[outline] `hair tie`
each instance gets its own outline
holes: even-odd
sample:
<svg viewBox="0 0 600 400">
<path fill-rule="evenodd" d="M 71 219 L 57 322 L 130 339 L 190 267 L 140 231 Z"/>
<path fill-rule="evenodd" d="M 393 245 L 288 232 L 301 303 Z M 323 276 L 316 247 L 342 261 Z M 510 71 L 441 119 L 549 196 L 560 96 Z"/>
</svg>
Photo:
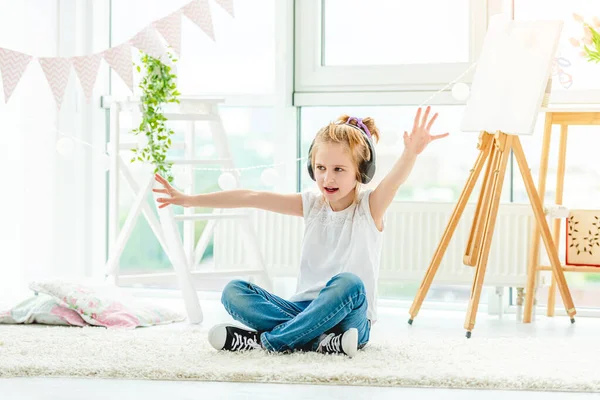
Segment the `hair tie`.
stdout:
<svg viewBox="0 0 600 400">
<path fill-rule="evenodd" d="M 349 117 L 345 124 L 348 125 L 360 128 L 362 130 L 366 133 L 369 138 L 373 137 L 372 136 L 369 130 L 366 125 L 362 122 L 362 118 L 353 117 Z M 349 123 L 353 120 L 357 121 L 357 125 L 353 125 Z"/>
</svg>

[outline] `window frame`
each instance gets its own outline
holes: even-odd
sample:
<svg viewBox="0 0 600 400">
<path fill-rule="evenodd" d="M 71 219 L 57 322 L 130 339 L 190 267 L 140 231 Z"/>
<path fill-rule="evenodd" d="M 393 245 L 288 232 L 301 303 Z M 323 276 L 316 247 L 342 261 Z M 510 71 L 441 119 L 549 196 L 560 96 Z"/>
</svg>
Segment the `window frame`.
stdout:
<svg viewBox="0 0 600 400">
<path fill-rule="evenodd" d="M 315 94 L 325 94 L 330 97 L 333 92 L 378 92 L 371 96 L 364 97 L 362 101 L 367 101 L 372 104 L 376 97 L 382 94 L 381 89 L 385 87 L 384 96 L 406 105 L 406 95 L 412 92 L 438 90 L 440 86 L 454 79 L 465 71 L 477 58 L 481 49 L 487 26 L 489 2 L 494 3 L 502 0 L 469 0 L 471 26 L 469 38 L 470 60 L 466 63 L 423 64 L 380 66 L 325 66 L 321 63 L 323 28 L 323 0 L 304 0 L 295 2 L 295 105 L 324 105 Z M 473 75 L 472 71 L 464 77 L 464 82 L 471 82 Z"/>
</svg>

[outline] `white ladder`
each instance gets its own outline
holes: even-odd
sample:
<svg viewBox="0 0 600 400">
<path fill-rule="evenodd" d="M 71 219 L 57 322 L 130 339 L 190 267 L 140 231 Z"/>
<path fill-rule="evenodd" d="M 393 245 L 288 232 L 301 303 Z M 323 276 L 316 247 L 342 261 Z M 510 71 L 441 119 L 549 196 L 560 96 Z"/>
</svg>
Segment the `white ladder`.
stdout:
<svg viewBox="0 0 600 400">
<path fill-rule="evenodd" d="M 250 216 L 247 211 L 227 212 L 221 209 L 214 209 L 212 213 L 195 214 L 193 208 L 185 208 L 183 215 L 175 215 L 172 206 L 157 210 L 159 217 L 158 221 L 152 209 L 146 202 L 147 196 L 153 187 L 161 187 L 154 179 L 153 168 L 146 165 L 142 185 L 138 185 L 126 162 L 121 158 L 120 151 L 133 149 L 138 143 L 121 143 L 119 115 L 123 112 L 132 111 L 140 106 L 137 100 L 111 102 L 111 140 L 109 144 L 109 152 L 111 159 L 110 175 L 109 226 L 110 247 L 108 260 L 105 267 L 106 274 L 114 279 L 116 283 L 119 272 L 119 259 L 141 212 L 144 215 L 157 239 L 173 265 L 183 297 L 190 323 L 200 323 L 203 319 L 201 307 L 192 280 L 193 276 L 209 277 L 238 276 L 248 276 L 251 281 L 257 276 L 262 279 L 262 285 L 269 291 L 272 286 L 256 236 L 250 224 Z M 181 98 L 177 109 L 165 111 L 165 117 L 171 121 L 187 121 L 184 144 L 173 142 L 171 148 L 184 148 L 184 158 L 171 160 L 175 165 L 219 165 L 226 170 L 235 168 L 231 155 L 229 144 L 218 109 L 221 99 Z M 246 249 L 252 256 L 254 263 L 253 268 L 243 269 L 203 271 L 195 270 L 200 263 L 218 222 L 225 219 L 234 219 L 238 222 L 246 244 Z M 197 121 L 207 121 L 218 153 L 218 159 L 197 159 L 195 153 L 195 130 Z M 119 230 L 119 219 L 118 204 L 120 188 L 118 178 L 121 172 L 135 195 L 135 199 L 127 216 L 123 229 Z M 208 222 L 197 243 L 195 243 L 195 222 L 199 220 L 207 220 Z M 185 191 L 188 195 L 195 191 L 192 167 L 186 171 L 191 183 Z M 239 173 L 231 173 L 235 178 L 235 188 L 241 188 Z M 183 222 L 183 241 L 177 228 L 177 222 Z M 154 199 L 162 195 L 154 193 Z"/>
</svg>

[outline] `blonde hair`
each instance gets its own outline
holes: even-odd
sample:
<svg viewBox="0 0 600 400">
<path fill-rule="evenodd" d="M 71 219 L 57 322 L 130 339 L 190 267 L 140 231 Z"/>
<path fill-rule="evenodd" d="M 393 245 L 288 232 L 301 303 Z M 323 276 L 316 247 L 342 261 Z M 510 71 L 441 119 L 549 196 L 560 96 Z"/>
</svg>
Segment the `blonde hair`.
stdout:
<svg viewBox="0 0 600 400">
<path fill-rule="evenodd" d="M 358 183 L 355 188 L 355 195 L 354 200 L 357 201 L 361 180 L 360 164 L 368 160 L 372 157 L 365 136 L 361 131 L 362 129 L 358 127 L 356 119 L 344 114 L 339 117 L 336 121 L 330 123 L 318 131 L 314 140 L 309 156 L 310 162 L 314 171 L 315 166 L 315 155 L 323 143 L 338 143 L 343 145 L 348 152 L 356 168 L 356 179 Z M 380 134 L 372 117 L 362 118 L 362 122 L 368 129 L 375 144 L 380 140 Z M 346 125 L 348 124 L 356 126 L 356 128 Z"/>
</svg>

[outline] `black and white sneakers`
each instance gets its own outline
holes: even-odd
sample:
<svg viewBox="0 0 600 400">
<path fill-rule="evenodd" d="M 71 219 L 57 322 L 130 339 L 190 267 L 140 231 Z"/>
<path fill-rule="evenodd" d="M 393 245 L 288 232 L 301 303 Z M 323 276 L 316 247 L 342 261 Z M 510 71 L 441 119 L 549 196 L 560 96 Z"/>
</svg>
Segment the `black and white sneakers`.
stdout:
<svg viewBox="0 0 600 400">
<path fill-rule="evenodd" d="M 340 334 L 329 333 L 331 334 L 322 335 L 320 342 L 316 351 L 325 354 L 344 354 L 350 357 L 354 357 L 358 351 L 358 330 L 355 328 L 351 328 Z"/>
<path fill-rule="evenodd" d="M 258 332 L 241 328 L 230 324 L 221 324 L 215 326 L 209 331 L 208 336 L 209 343 L 217 350 L 240 351 L 244 351 L 256 349 L 261 349 L 260 340 Z"/>
<path fill-rule="evenodd" d="M 261 349 L 260 338 L 258 332 L 242 328 L 231 324 L 226 323 L 215 326 L 209 331 L 208 336 L 209 343 L 217 350 L 240 351 L 245 351 L 257 349 Z M 321 335 L 318 347 L 316 351 L 325 354 L 344 354 L 350 357 L 354 357 L 358 351 L 358 332 L 356 328 L 351 328 L 343 333 L 337 334 L 332 333 Z"/>
</svg>

